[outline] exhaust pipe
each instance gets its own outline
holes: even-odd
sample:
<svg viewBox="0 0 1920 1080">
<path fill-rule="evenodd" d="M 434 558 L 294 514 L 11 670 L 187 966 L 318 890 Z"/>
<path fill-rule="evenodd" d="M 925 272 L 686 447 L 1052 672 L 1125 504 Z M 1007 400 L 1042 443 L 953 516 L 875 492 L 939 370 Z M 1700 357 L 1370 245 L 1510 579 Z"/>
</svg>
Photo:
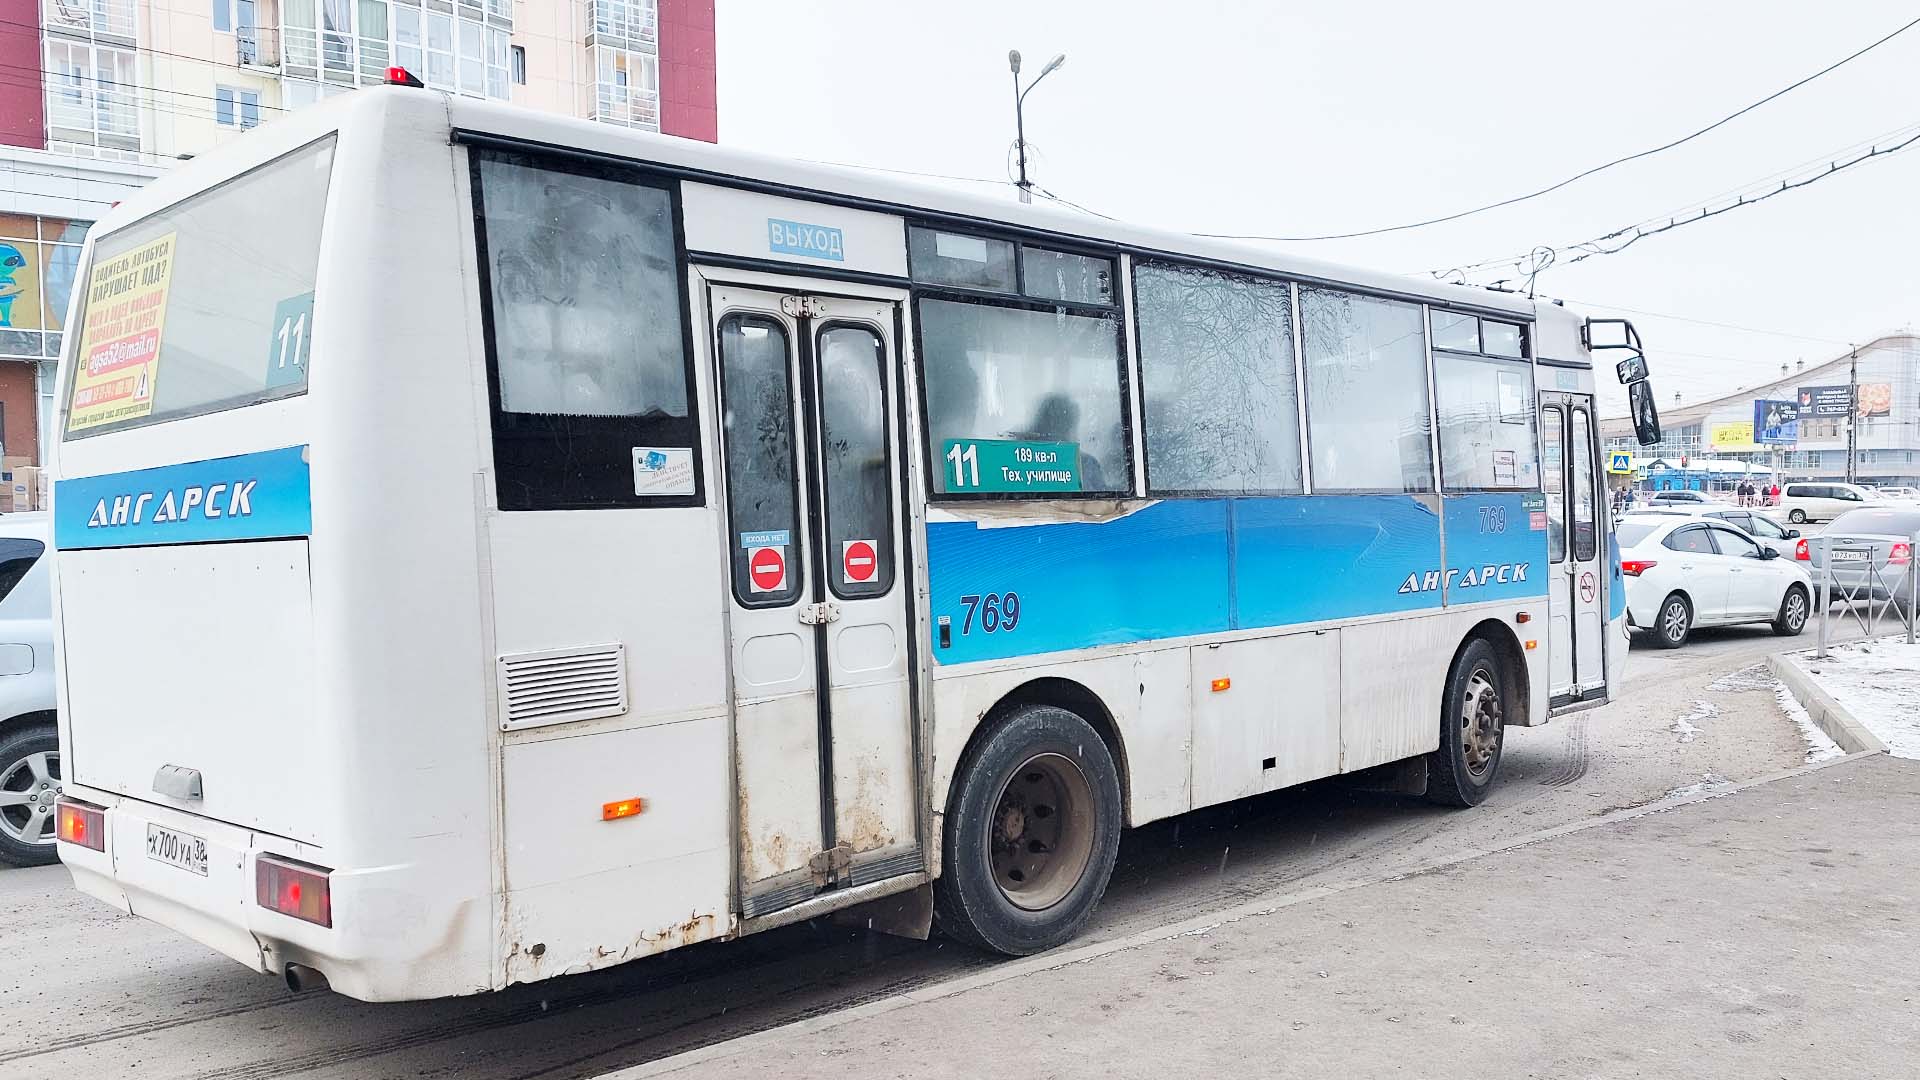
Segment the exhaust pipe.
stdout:
<svg viewBox="0 0 1920 1080">
<path fill-rule="evenodd" d="M 297 994 L 315 990 L 324 990 L 329 988 L 328 978 L 321 972 L 305 965 L 289 963 L 284 968 L 285 983 L 290 991 Z"/>
</svg>

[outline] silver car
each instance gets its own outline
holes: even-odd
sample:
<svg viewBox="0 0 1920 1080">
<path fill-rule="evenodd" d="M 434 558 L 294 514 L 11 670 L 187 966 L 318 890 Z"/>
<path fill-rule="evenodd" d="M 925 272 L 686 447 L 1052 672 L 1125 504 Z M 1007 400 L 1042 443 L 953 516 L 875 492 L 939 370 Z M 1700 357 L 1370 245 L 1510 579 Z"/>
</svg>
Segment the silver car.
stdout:
<svg viewBox="0 0 1920 1080">
<path fill-rule="evenodd" d="M 55 862 L 55 802 L 61 790 L 61 770 L 56 725 L 56 696 L 53 663 L 49 558 L 45 558 L 50 515 L 41 512 L 0 515 L 0 862 L 20 866 Z"/>
<path fill-rule="evenodd" d="M 1847 511 L 1834 519 L 1820 536 L 1800 540 L 1796 556 L 1806 566 L 1817 592 L 1831 562 L 1831 587 L 1836 597 L 1849 596 L 1859 599 L 1892 600 L 1903 612 L 1912 606 L 1914 594 L 1913 561 L 1916 545 L 1920 545 L 1920 508 L 1877 506 Z"/>
</svg>

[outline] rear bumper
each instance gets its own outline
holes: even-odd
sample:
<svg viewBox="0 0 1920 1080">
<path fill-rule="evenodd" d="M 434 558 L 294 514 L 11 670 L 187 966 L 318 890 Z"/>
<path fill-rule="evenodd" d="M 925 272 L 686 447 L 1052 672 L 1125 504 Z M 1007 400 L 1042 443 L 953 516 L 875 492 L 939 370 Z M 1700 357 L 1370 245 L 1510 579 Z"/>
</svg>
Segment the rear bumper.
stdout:
<svg viewBox="0 0 1920 1080">
<path fill-rule="evenodd" d="M 152 804 L 70 786 L 67 795 L 105 807 L 106 850 L 100 852 L 63 843 L 58 848 L 77 889 L 127 912 L 171 928 L 258 972 L 278 974 L 291 962 L 322 971 L 335 991 L 366 1001 L 409 1000 L 492 990 L 488 897 L 447 898 L 447 876 L 413 864 L 364 870 L 334 869 L 329 878 L 333 926 L 323 928 L 259 906 L 255 894 L 255 860 L 265 853 L 330 866 L 326 851 Z M 147 834 L 150 823 L 206 840 L 208 853 L 206 877 L 147 856 Z"/>
</svg>

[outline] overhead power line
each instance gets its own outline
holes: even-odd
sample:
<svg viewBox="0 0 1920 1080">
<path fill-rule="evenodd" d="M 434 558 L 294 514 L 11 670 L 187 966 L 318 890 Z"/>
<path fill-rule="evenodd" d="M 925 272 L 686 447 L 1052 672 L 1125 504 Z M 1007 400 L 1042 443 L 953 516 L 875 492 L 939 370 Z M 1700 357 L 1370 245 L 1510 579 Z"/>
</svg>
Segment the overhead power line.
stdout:
<svg viewBox="0 0 1920 1080">
<path fill-rule="evenodd" d="M 1561 253 L 1576 253 L 1564 261 L 1569 265 L 1599 256 L 1618 254 L 1647 238 L 1723 215 L 1732 211 L 1759 204 L 1779 196 L 1811 185 L 1876 159 L 1891 156 L 1920 141 L 1920 129 L 1888 144 L 1872 146 L 1849 159 L 1826 162 L 1825 168 L 1792 180 L 1781 180 L 1776 187 L 1740 195 L 1732 201 L 1714 205 L 1703 205 L 1695 212 L 1667 216 L 1665 220 L 1649 219 L 1576 243 L 1553 247 L 1540 246 L 1527 256 L 1492 261 L 1468 267 L 1433 271 L 1433 276 L 1447 280 L 1456 275 L 1463 284 L 1468 271 L 1511 266 L 1530 280 L 1557 262 Z"/>
<path fill-rule="evenodd" d="M 1842 67 L 1920 25 L 1919 17 L 1845 57 L 1691 133 L 1665 143 L 1602 163 L 1540 189 L 1462 211 L 1414 222 L 1335 234 L 1295 236 L 1207 233 L 1196 234 L 1213 238 L 1297 242 L 1352 239 L 1415 229 L 1448 222 L 1535 199 L 1612 168 L 1681 146 Z"/>
</svg>

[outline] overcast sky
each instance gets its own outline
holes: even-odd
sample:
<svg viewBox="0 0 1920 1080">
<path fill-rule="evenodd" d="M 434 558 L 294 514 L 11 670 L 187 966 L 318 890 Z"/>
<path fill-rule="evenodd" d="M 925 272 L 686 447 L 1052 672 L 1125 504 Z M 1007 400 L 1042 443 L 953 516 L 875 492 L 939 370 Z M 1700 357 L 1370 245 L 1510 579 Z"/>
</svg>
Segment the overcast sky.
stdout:
<svg viewBox="0 0 1920 1080">
<path fill-rule="evenodd" d="M 1021 49 L 1029 77 L 1058 51 L 1070 60 L 1027 99 L 1035 181 L 1060 196 L 1134 223 L 1184 231 L 1316 235 L 1418 221 L 1533 190 L 1594 165 L 1680 137 L 1826 66 L 1920 15 L 1910 4 L 1618 1 L 1603 5 L 1535 2 L 1301 4 L 1226 0 L 968 0 L 718 0 L 720 136 L 729 145 L 821 160 L 986 179 L 1006 178 L 1013 127 L 1007 49 Z M 1540 292 L 1633 318 L 1644 337 L 1662 405 L 1719 395 L 1778 376 L 1782 362 L 1826 360 L 1880 334 L 1920 323 L 1920 153 L 1919 145 L 1775 199 L 1643 241 L 1627 251 L 1570 265 L 1567 251 L 1537 279 Z M 1920 26 L 1846 66 L 1685 146 L 1608 171 L 1540 199 L 1443 225 L 1357 240 L 1277 244 L 1282 249 L 1393 271 L 1426 272 L 1586 240 L 1658 215 L 1765 188 L 1884 136 L 1920 132 L 1913 73 L 1920 68 Z"/>
</svg>

